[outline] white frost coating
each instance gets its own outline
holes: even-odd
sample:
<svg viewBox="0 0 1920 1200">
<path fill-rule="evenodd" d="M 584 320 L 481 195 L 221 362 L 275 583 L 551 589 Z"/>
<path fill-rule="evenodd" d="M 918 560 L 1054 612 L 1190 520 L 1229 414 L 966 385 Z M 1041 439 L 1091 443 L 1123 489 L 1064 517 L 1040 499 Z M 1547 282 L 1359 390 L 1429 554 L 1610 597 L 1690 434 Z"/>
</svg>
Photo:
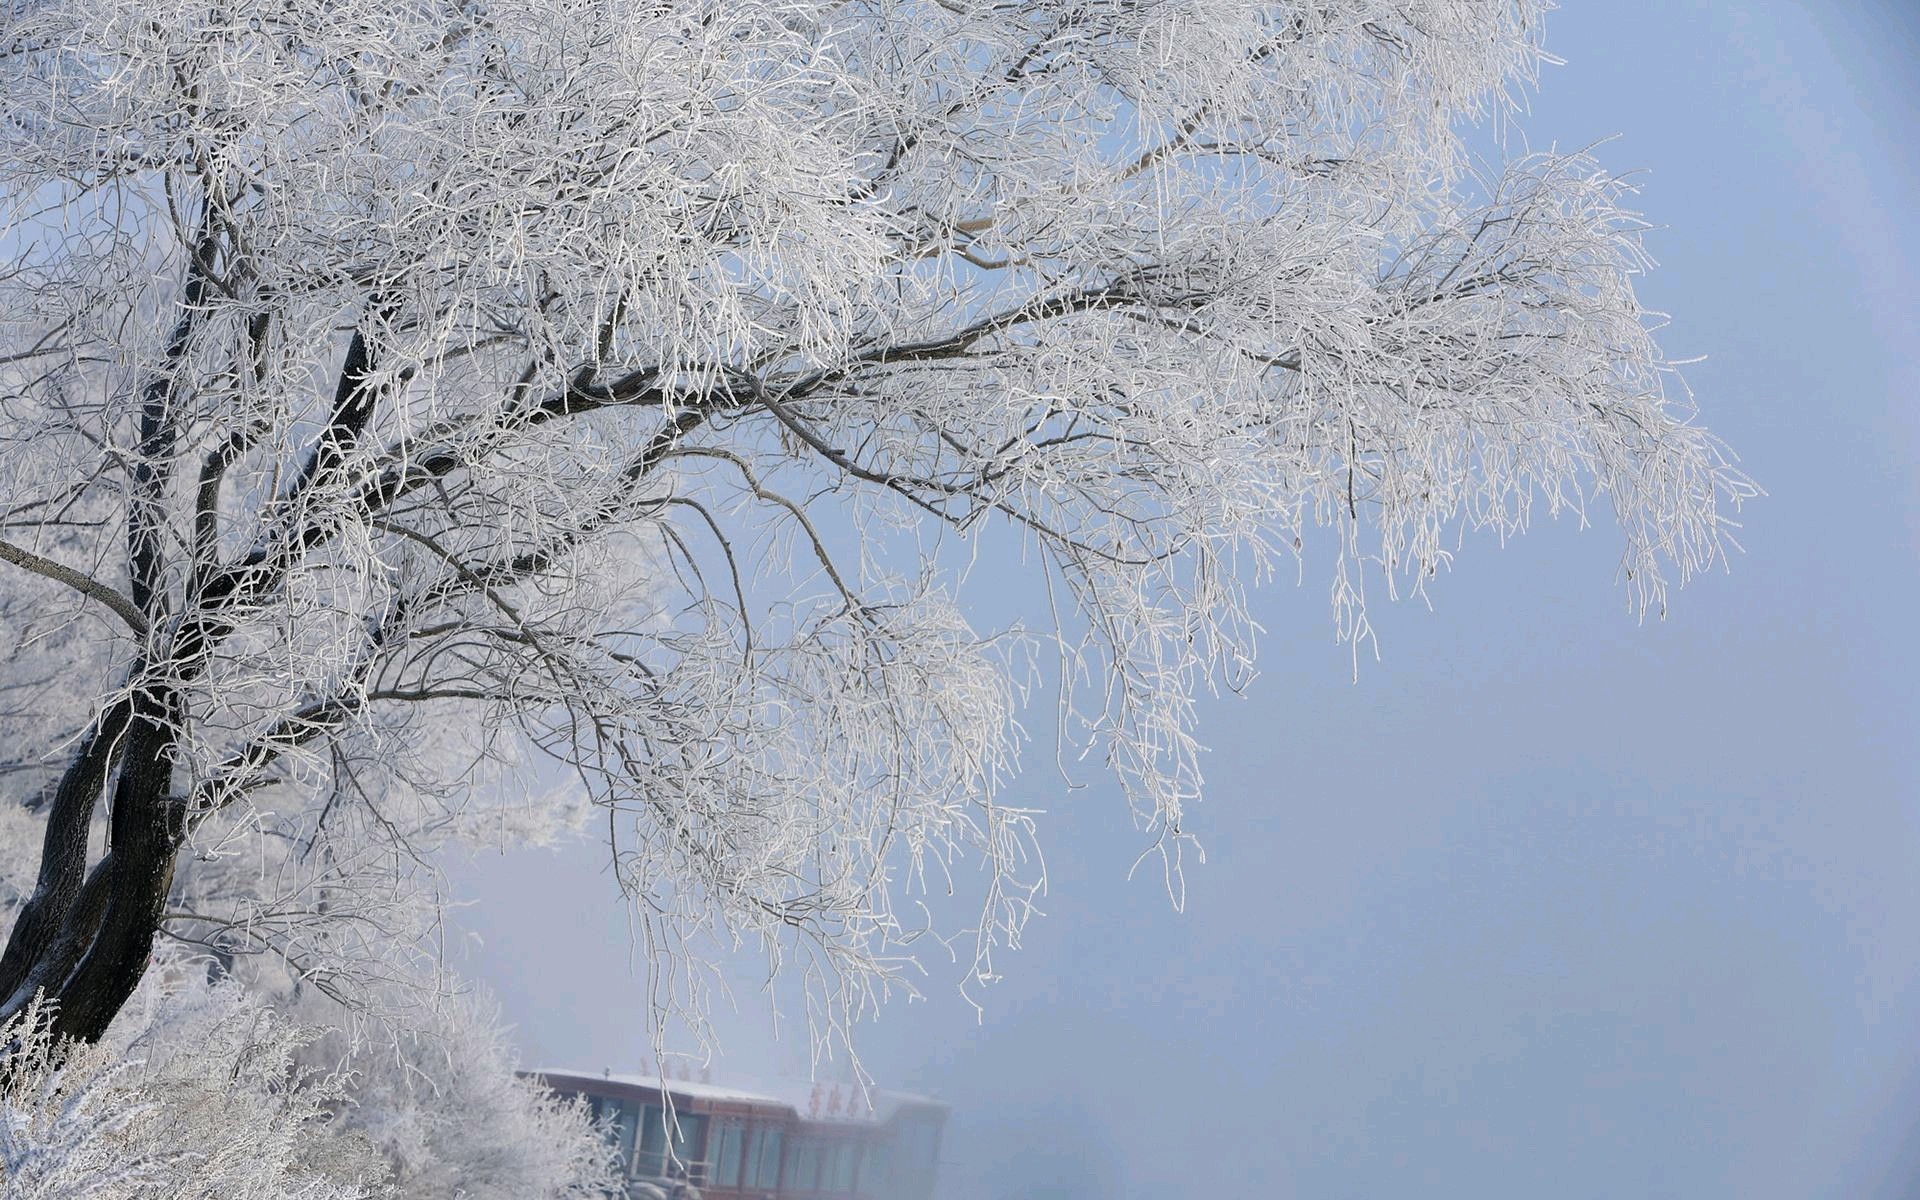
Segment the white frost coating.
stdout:
<svg viewBox="0 0 1920 1200">
<path fill-rule="evenodd" d="M 804 986 L 807 1029 L 824 1048 L 909 974 L 908 945 L 927 932 L 957 951 L 969 979 L 990 979 L 1045 882 L 1031 814 L 1003 804 L 1034 638 L 1055 638 L 1068 698 L 1064 732 L 1110 764 L 1178 884 L 1178 853 L 1202 785 L 1193 698 L 1251 670 L 1255 632 L 1244 591 L 1325 527 L 1340 633 L 1367 638 L 1364 575 L 1418 593 L 1470 529 L 1515 534 L 1538 512 L 1614 510 L 1631 601 L 1643 612 L 1721 556 L 1746 481 L 1666 390 L 1673 379 L 1632 287 L 1645 262 L 1624 184 L 1585 155 L 1531 156 L 1475 176 L 1454 131 L 1533 78 L 1544 4 L 1528 0 L 1334 0 L 1321 4 L 956 1 L 287 0 L 226 10 L 199 0 L 21 0 L 0 17 L 0 224 L 11 261 L 0 285 L 0 593 L 10 737 L 0 789 L 27 796 L 113 697 L 170 679 L 184 696 L 170 750 L 193 830 L 169 932 L 235 952 L 272 950 L 323 991 L 362 1004 L 415 977 L 436 889 L 419 856 L 446 840 L 521 842 L 581 824 L 603 833 L 653 960 L 652 1029 L 678 1014 L 701 1026 L 715 987 L 702 945 L 753 945 Z M 946 539 L 1023 542 L 1063 616 L 1059 628 L 998 640 L 969 625 Z M 919 893 L 955 888 L 978 916 L 928 924 Z M 128 530 L 145 531 L 156 584 L 138 596 Z"/>
<path fill-rule="evenodd" d="M 315 1077 L 294 1065 L 295 1054 L 312 1036 L 232 987 L 200 991 L 170 1018 L 157 1045 L 142 1030 L 129 1045 L 114 1043 L 56 1049 L 36 1027 L 36 1007 L 0 1027 L 11 1050 L 9 1073 L 0 1086 L 0 1182 L 10 1200 L 216 1200 L 374 1200 L 384 1171 L 379 1161 L 349 1139 L 336 1138 L 327 1108 L 342 1096 L 337 1080 Z"/>
<path fill-rule="evenodd" d="M 353 1042 L 340 1030 L 341 1010 L 319 993 L 229 976 L 210 984 L 206 961 L 170 952 L 143 983 L 102 1044 L 54 1049 L 32 1008 L 0 1031 L 13 1056 L 0 1087 L 0 1190 L 11 1200 L 595 1200 L 617 1192 L 613 1149 L 584 1108 L 516 1075 L 503 1028 L 488 1005 L 465 998 L 416 1016 L 415 1027 L 394 1040 Z"/>
</svg>

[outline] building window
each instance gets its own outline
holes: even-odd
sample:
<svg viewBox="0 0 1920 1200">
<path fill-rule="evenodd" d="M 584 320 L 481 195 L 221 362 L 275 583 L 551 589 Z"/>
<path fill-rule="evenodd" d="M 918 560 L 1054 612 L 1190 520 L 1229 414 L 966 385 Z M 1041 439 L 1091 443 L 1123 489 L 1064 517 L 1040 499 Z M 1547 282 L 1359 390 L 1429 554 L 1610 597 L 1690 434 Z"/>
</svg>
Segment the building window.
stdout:
<svg viewBox="0 0 1920 1200">
<path fill-rule="evenodd" d="M 703 1148 L 706 1116 L 676 1112 L 670 1133 L 668 1114 L 661 1105 L 649 1105 L 643 1108 L 635 1173 L 646 1178 L 667 1178 L 674 1174 L 677 1164 L 699 1183 L 701 1172 L 696 1158 Z"/>
<path fill-rule="evenodd" d="M 606 1122 L 605 1131 L 609 1141 L 618 1149 L 622 1170 L 630 1169 L 635 1146 L 636 1128 L 639 1114 L 635 1105 L 620 1099 L 590 1095 L 587 1098 L 590 1118 L 595 1122 Z"/>
<path fill-rule="evenodd" d="M 744 1141 L 745 1127 L 737 1121 L 727 1121 L 719 1124 L 715 1131 L 715 1148 L 711 1157 L 711 1168 L 713 1181 L 716 1186 L 727 1188 L 737 1187 L 740 1183 L 742 1151 Z"/>
<path fill-rule="evenodd" d="M 818 1139 L 809 1137 L 797 1137 L 791 1147 L 787 1167 L 781 1183 L 782 1191 L 811 1192 L 818 1190 L 818 1183 L 821 1147 Z"/>
<path fill-rule="evenodd" d="M 851 1193 L 854 1188 L 855 1175 L 859 1157 L 859 1143 L 835 1139 L 828 1141 L 822 1152 L 819 1190 L 831 1193 Z"/>
<path fill-rule="evenodd" d="M 779 1177 L 783 1131 L 776 1127 L 759 1126 L 753 1128 L 751 1137 L 748 1141 L 742 1175 L 742 1187 L 773 1189 L 779 1187 Z"/>
<path fill-rule="evenodd" d="M 864 1192 L 877 1192 L 890 1189 L 893 1184 L 891 1165 L 891 1148 L 885 1141 L 873 1143 L 867 1150 L 865 1163 L 859 1178 Z"/>
</svg>

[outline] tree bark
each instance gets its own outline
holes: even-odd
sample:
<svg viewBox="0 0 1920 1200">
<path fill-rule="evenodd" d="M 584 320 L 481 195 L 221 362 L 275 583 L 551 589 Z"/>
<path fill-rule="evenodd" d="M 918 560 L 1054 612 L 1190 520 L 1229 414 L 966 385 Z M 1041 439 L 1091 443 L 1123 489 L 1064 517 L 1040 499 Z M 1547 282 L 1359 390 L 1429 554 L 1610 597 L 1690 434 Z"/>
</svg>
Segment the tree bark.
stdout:
<svg viewBox="0 0 1920 1200">
<path fill-rule="evenodd" d="M 145 973 L 172 882 L 177 852 L 185 836 L 184 802 L 172 794 L 172 753 L 178 716 L 172 690 L 156 687 L 140 695 L 113 797 L 109 829 L 109 853 L 101 862 L 104 896 L 87 948 L 59 988 L 53 1022 L 56 1033 L 86 1041 L 99 1039 Z"/>
<path fill-rule="evenodd" d="M 45 995 L 54 1031 L 81 1040 L 97 1040 L 145 973 L 185 833 L 184 802 L 172 794 L 172 757 L 177 715 L 172 690 L 156 685 L 111 710 L 78 752 L 59 785 L 48 823 L 36 891 L 25 906 L 0 960 L 0 1020 L 16 1015 L 38 995 Z M 88 872 L 86 865 L 87 828 L 116 758 L 119 770 L 113 781 L 108 853 Z"/>
<path fill-rule="evenodd" d="M 69 930 L 69 924 L 86 879 L 87 840 L 92 813 L 123 748 L 132 713 L 130 700 L 111 705 L 78 749 L 53 791 L 34 892 L 22 908 L 0 960 L 0 1019 L 13 1014 L 30 1001 L 34 990 L 51 982 L 46 977 L 49 956 Z"/>
</svg>

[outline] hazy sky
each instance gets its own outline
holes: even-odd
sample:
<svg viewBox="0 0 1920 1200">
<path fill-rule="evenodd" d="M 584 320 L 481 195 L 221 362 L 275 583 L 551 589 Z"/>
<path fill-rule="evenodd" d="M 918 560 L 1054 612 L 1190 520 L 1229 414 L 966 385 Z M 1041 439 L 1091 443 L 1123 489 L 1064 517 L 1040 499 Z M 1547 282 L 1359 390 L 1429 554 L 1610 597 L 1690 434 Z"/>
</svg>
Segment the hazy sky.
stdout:
<svg viewBox="0 0 1920 1200">
<path fill-rule="evenodd" d="M 1332 642 L 1322 578 L 1263 594 L 1263 675 L 1248 696 L 1206 706 L 1210 794 L 1195 819 L 1210 861 L 1190 874 L 1186 912 L 1172 912 L 1155 872 L 1124 878 L 1143 842 L 1110 786 L 1065 792 L 1041 744 L 1015 798 L 1043 809 L 1053 892 L 978 1023 L 936 968 L 926 1003 L 890 1008 L 865 1034 L 866 1061 L 883 1083 L 932 1091 L 955 1106 L 942 1163 L 944 1200 L 1410 1197 L 1902 1198 L 1920 1196 L 1920 770 L 1915 764 L 1920 533 L 1920 4 L 1572 0 L 1548 22 L 1552 67 L 1522 127 L 1535 146 L 1577 147 L 1619 133 L 1599 154 L 1616 169 L 1646 168 L 1641 207 L 1658 226 L 1644 300 L 1675 315 L 1662 340 L 1673 357 L 1708 356 L 1686 371 L 1704 416 L 1771 495 L 1748 511 L 1745 558 L 1680 594 L 1667 621 L 1637 626 L 1611 582 L 1619 543 L 1609 530 L 1544 527 L 1504 550 L 1473 542 L 1424 607 L 1376 612 L 1383 652 L 1351 683 L 1348 651 Z M 460 918 L 484 943 L 469 965 L 500 997 L 529 1062 L 641 1069 L 645 1034 L 616 892 L 591 847 L 487 859 L 458 877 L 477 904 Z M 771 1041 L 747 996 L 719 1074 L 805 1071 L 802 1044 Z"/>
</svg>

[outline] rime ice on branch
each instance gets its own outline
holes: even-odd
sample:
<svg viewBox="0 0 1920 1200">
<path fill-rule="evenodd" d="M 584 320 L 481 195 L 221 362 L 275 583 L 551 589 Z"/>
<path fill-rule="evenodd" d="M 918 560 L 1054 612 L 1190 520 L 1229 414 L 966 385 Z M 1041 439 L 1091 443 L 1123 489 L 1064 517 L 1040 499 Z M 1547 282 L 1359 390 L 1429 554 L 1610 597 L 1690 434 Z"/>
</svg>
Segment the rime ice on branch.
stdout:
<svg viewBox="0 0 1920 1200">
<path fill-rule="evenodd" d="M 1543 5 L 1535 0 L 1335 0 L 1321 5 L 1063 0 L 288 1 L 228 8 L 198 0 L 21 0 L 0 17 L 0 191 L 9 264 L 0 282 L 0 618 L 7 626 L 5 787 L 37 814 L 44 856 L 0 966 L 0 1016 L 48 992 L 62 1032 L 97 1038 L 140 976 L 158 934 L 282 957 L 303 978 L 352 1002 L 415 951 L 432 880 L 420 857 L 447 837 L 543 837 L 590 800 L 655 959 L 656 1012 L 701 1013 L 711 981 L 685 951 L 696 934 L 757 945 L 805 986 L 809 1030 L 829 1037 L 899 982 L 924 917 L 913 891 L 959 885 L 978 915 L 936 929 L 978 979 L 1019 932 L 1042 876 L 1029 815 L 996 799 L 1014 764 L 1025 650 L 969 625 L 948 545 L 963 537 L 1022 542 L 1059 611 L 1067 730 L 1111 766 L 1151 836 L 1177 851 L 1200 783 L 1192 699 L 1252 663 L 1245 587 L 1307 543 L 1331 549 L 1337 627 L 1364 638 L 1363 576 L 1420 589 L 1466 530 L 1519 531 L 1534 513 L 1607 503 L 1626 542 L 1622 574 L 1642 610 L 1723 553 L 1729 506 L 1751 490 L 1676 398 L 1632 281 L 1645 265 L 1623 183 L 1586 156 L 1533 156 L 1474 174 L 1457 133 L 1534 77 Z"/>
</svg>

